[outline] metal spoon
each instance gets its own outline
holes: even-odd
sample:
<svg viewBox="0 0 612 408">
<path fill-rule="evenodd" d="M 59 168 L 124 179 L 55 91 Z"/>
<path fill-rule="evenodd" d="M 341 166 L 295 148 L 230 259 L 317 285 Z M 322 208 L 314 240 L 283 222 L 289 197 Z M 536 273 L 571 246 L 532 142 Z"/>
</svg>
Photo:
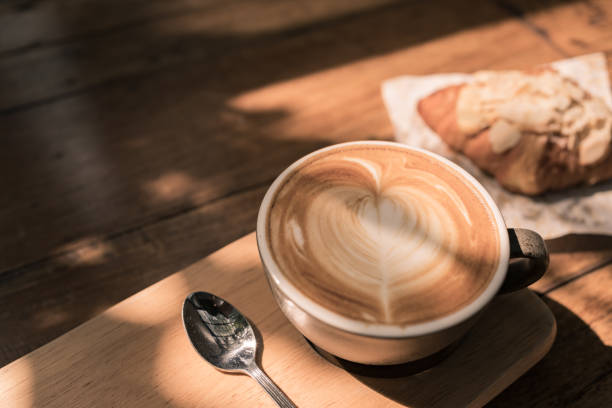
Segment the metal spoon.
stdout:
<svg viewBox="0 0 612 408">
<path fill-rule="evenodd" d="M 188 336 L 196 351 L 208 362 L 220 370 L 230 372 L 239 372 L 250 375 L 261 385 L 281 408 L 295 408 L 295 406 L 288 398 L 257 365 L 256 358 L 256 351 L 257 341 L 252 327 L 245 317 L 229 303 L 214 295 L 203 292 L 194 292 L 187 297 L 183 306 L 183 323 Z"/>
</svg>

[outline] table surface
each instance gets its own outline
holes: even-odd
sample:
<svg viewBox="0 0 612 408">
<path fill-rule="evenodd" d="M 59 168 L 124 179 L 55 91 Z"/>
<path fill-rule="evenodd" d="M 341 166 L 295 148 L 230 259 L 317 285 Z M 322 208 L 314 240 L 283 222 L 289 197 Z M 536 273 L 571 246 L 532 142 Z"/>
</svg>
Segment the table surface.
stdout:
<svg viewBox="0 0 612 408">
<path fill-rule="evenodd" d="M 57 337 L 132 294 L 202 258 L 254 229 L 259 201 L 273 178 L 292 161 L 317 148 L 341 141 L 392 138 L 392 129 L 380 96 L 380 82 L 398 75 L 528 67 L 570 56 L 604 50 L 612 61 L 612 2 L 530 1 L 524 0 L 403 2 L 379 0 L 337 1 L 221 0 L 82 0 L 10 1 L 0 4 L 0 328 L 0 367 Z M 572 235 L 547 242 L 552 252 L 550 272 L 533 287 L 555 313 L 559 335 L 548 356 L 489 404 L 493 406 L 606 406 L 612 403 L 612 236 Z"/>
</svg>

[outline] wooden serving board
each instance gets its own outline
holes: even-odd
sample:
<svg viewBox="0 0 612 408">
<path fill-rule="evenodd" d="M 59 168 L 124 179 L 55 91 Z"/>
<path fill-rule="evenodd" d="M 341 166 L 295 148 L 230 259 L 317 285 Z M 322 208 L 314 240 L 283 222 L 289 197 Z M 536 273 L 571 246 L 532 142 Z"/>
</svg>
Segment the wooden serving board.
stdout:
<svg viewBox="0 0 612 408">
<path fill-rule="evenodd" d="M 262 335 L 264 346 L 262 357 L 263 368 L 299 407 L 384 407 L 389 406 L 438 407 L 481 406 L 495 396 L 543 357 L 551 346 L 556 332 L 555 320 L 546 306 L 532 293 L 527 290 L 498 298 L 453 354 L 435 367 L 419 374 L 387 378 L 358 376 L 332 364 L 316 353 L 286 319 L 274 302 L 259 261 L 254 234 L 250 234 L 191 266 L 140 292 L 52 342 L 0 369 L 0 392 L 3 406 L 16 407 L 243 407 L 276 406 L 258 384 L 247 376 L 221 373 L 200 358 L 189 343 L 181 322 L 181 307 L 186 295 L 197 290 L 212 292 L 230 301 L 254 323 Z"/>
</svg>

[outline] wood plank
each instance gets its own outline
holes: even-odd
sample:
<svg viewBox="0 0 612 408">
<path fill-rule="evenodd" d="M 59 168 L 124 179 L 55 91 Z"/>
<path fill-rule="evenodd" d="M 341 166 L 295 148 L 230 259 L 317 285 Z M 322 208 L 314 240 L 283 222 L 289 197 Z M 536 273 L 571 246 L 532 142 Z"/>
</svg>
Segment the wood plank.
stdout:
<svg viewBox="0 0 612 408">
<path fill-rule="evenodd" d="M 88 97 L 68 102 L 0 124 L 0 134 L 6 135 L 2 158 L 0 181 L 4 188 L 0 201 L 0 216 L 3 226 L 1 270 L 44 258 L 56 252 L 63 252 L 90 236 L 108 236 L 143 225 L 244 189 L 270 181 L 283 168 L 298 157 L 323 145 L 324 141 L 315 137 L 305 141 L 279 140 L 265 131 L 265 123 L 276 119 L 282 112 L 241 112 L 225 107 L 224 98 L 202 92 L 175 106 L 167 99 L 161 101 L 153 95 L 126 96 L 126 90 L 121 88 L 100 97 L 98 107 L 92 106 Z M 99 122 L 95 116 L 97 109 L 105 113 Z M 172 88 L 172 84 L 166 83 L 162 92 Z M 169 90 L 164 96 L 172 99 Z"/>
<path fill-rule="evenodd" d="M 599 269 L 604 264 L 608 262 L 612 262 L 612 236 L 580 234 L 571 234 L 559 238 L 547 241 L 547 245 L 551 254 L 549 268 L 543 278 L 531 286 L 531 289 L 535 290 L 541 293 L 546 293 L 584 273 L 588 273 L 593 268 Z"/>
<path fill-rule="evenodd" d="M 531 293 L 524 291 L 497 299 L 453 354 L 432 369 L 413 376 L 405 375 L 395 378 L 376 378 L 352 375 L 321 358 L 289 323 L 279 310 L 267 285 L 259 259 L 253 233 L 216 253 L 134 296 L 44 347 L 0 370 L 0 394 L 14 407 L 104 407 L 121 405 L 133 407 L 180 406 L 273 406 L 273 402 L 254 381 L 245 376 L 223 374 L 207 364 L 194 352 L 184 332 L 179 314 L 185 295 L 196 290 L 206 290 L 228 299 L 256 325 L 263 340 L 262 364 L 264 369 L 297 405 L 307 407 L 339 406 L 412 407 L 480 406 L 533 364 L 547 351 L 554 337 L 554 321 L 548 309 Z"/>
<path fill-rule="evenodd" d="M 11 201 L 3 205 L 5 226 L 20 239 L 4 241 L 5 266 L 43 257 L 48 258 L 12 272 L 2 281 L 15 288 L 10 310 L 23 310 L 12 321 L 26 321 L 44 304 L 51 310 L 55 323 L 31 327 L 23 337 L 17 329 L 6 335 L 4 357 L 9 361 L 78 324 L 124 296 L 146 287 L 152 281 L 146 278 L 128 285 L 122 282 L 121 273 L 150 269 L 149 248 L 139 249 L 112 237 L 195 207 L 217 197 L 270 181 L 282 168 L 298 157 L 326 143 L 355 139 L 390 136 L 391 129 L 379 95 L 379 81 L 411 69 L 413 73 L 456 69 L 459 60 L 467 71 L 485 66 L 500 67 L 518 63 L 502 52 L 491 52 L 484 61 L 475 59 L 481 52 L 481 39 L 495 44 L 503 37 L 516 38 L 513 49 L 525 56 L 524 65 L 556 57 L 534 36 L 522 37 L 523 27 L 511 21 L 484 31 L 464 33 L 459 38 L 443 39 L 414 49 L 386 55 L 240 94 L 232 98 L 193 89 L 193 78 L 162 77 L 152 92 L 146 92 L 152 82 L 144 80 L 133 96 L 120 86 L 95 93 L 102 114 L 101 123 L 90 129 L 92 117 L 83 114 L 91 98 L 81 97 L 16 115 L 13 149 L 4 150 L 6 170 L 19 166 L 21 157 L 36 157 L 27 173 L 3 172 L 13 180 L 6 183 Z M 116 276 L 108 277 L 104 268 L 58 268 L 54 253 L 64 253 L 68 257 L 79 257 L 79 253 L 96 252 L 101 245 L 136 254 L 133 259 L 117 254 Z M 272 66 L 252 55 L 245 67 L 268 69 L 264 78 L 278 74 L 280 67 Z M 162 227 L 151 239 L 161 243 L 160 251 L 173 254 L 172 244 L 165 248 L 166 232 Z M 258 199 L 240 203 L 253 226 Z M 76 275 L 82 276 L 69 295 L 61 296 L 60 282 L 69 281 Z M 97 281 L 112 287 L 126 285 L 124 290 L 111 293 L 100 291 Z M 61 125 L 59 129 L 31 126 L 38 121 Z M 463 51 L 437 54 L 435 49 L 457 50 L 463 42 Z M 49 293 L 39 289 L 50 282 L 58 282 Z M 425 61 L 429 64 L 406 66 L 406 61 Z M 170 264 L 154 278 L 174 271 Z M 166 96 L 163 102 L 154 97 L 155 90 Z M 75 174 L 75 168 L 88 166 L 84 174 Z M 194 242 L 191 254 L 198 253 L 199 246 Z M 24 287 L 35 287 L 39 291 L 23 291 Z M 195 233 L 206 235 L 206 226 Z M 168 108 L 168 99 L 177 105 Z M 79 299 L 87 299 L 87 304 L 79 304 Z"/>
<path fill-rule="evenodd" d="M 18 0 L 8 0 L 0 3 L 0 56 L 17 53 L 78 40 L 88 37 L 100 37 L 112 32 L 129 30 L 137 26 L 188 15 L 205 14 L 218 22 L 212 27 L 230 30 L 240 18 L 231 19 L 232 15 L 240 17 L 246 10 L 251 17 L 248 21 L 240 21 L 239 26 L 249 25 L 248 31 L 240 28 L 238 32 L 268 31 L 277 30 L 283 27 L 302 25 L 324 18 L 341 16 L 354 12 L 370 10 L 379 6 L 397 0 L 337 0 L 333 2 L 322 0 L 311 0 L 305 3 L 293 0 L 276 1 L 212 0 L 152 0 L 145 2 L 138 0 L 109 0 L 105 1 L 93 0 L 50 0 L 33 2 Z M 531 11 L 555 6 L 559 2 L 534 1 L 520 4 Z"/>
<path fill-rule="evenodd" d="M 96 236 L 89 237 L 86 244 L 44 262 L 17 269 L 0 277 L 0 367 L 50 341 L 140 290 L 191 264 L 223 246 L 254 230 L 258 206 L 267 188 L 267 184 L 183 213 L 146 227 L 126 232 L 111 238 Z"/>
<path fill-rule="evenodd" d="M 11 272 L 0 278 L 0 286 L 6 287 L 7 310 L 21 310 L 12 317 L 5 313 L 6 324 L 14 328 L 31 319 L 40 319 L 42 323 L 3 334 L 3 362 L 7 362 L 75 326 L 111 304 L 177 269 L 186 259 L 191 261 L 217 247 L 199 244 L 200 237 L 218 236 L 217 246 L 229 242 L 241 229 L 231 225 L 210 230 L 206 225 L 177 221 L 185 230 L 147 227 L 224 196 L 267 183 L 294 159 L 325 144 L 347 140 L 390 137 L 392 131 L 379 94 L 380 81 L 399 74 L 529 66 L 558 58 L 558 54 L 514 19 L 394 52 L 375 55 L 387 49 L 401 47 L 400 28 L 415 41 L 426 22 L 408 29 L 395 14 L 388 12 L 340 24 L 342 34 L 357 36 L 365 23 L 383 27 L 376 33 L 370 33 L 362 49 L 345 46 L 350 58 L 374 54 L 371 58 L 267 86 L 257 87 L 280 77 L 316 69 L 320 58 L 334 58 L 331 49 L 337 42 L 324 42 L 335 32 L 329 28 L 312 36 L 306 35 L 273 44 L 264 50 L 256 49 L 223 63 L 185 67 L 183 71 L 162 73 L 125 84 L 120 83 L 70 99 L 10 116 L 0 121 L 1 134 L 8 135 L 9 145 L 0 151 L 4 191 L 0 208 L 4 232 L 0 242 L 2 269 Z M 100 252 L 100 248 L 113 248 L 116 253 L 99 266 L 73 265 L 65 267 L 62 259 Z M 253 226 L 259 199 L 238 199 L 227 210 L 230 215 L 243 211 L 245 225 Z M 144 227 L 149 240 L 156 242 L 155 250 L 166 254 L 161 268 L 150 257 L 152 249 L 138 233 L 129 233 Z M 217 78 L 222 71 L 227 89 L 211 92 L 209 88 L 220 87 Z M 62 283 L 76 280 L 70 291 L 63 293 Z M 144 274 L 143 278 L 124 281 L 124 275 Z M 50 311 L 48 318 L 37 314 L 43 307 Z M 506 50 L 494 45 L 503 40 L 507 42 Z M 211 213 L 222 215 L 221 204 Z M 444 21 L 454 21 L 450 12 Z M 17 265 L 26 263 L 24 267 L 10 271 Z"/>
<path fill-rule="evenodd" d="M 28 75 L 10 71 L 11 78 L 39 84 L 44 93 L 26 85 L 19 97 L 41 95 L 64 100 L 0 118 L 0 134 L 9 136 L 0 150 L 0 160 L 13 164 L 2 168 L 0 182 L 9 192 L 0 198 L 0 224 L 8 229 L 11 242 L 0 242 L 0 271 L 39 260 L 0 278 L 0 290 L 9 282 L 24 296 L 2 308 L 2 318 L 25 303 L 31 306 L 21 319 L 41 321 L 22 336 L 16 320 L 4 327 L 13 327 L 5 345 L 16 339 L 16 349 L 3 345 L 1 353 L 8 361 L 45 342 L 141 288 L 214 249 L 215 238 L 206 224 L 225 212 L 218 208 L 207 212 L 206 223 L 193 227 L 199 218 L 178 216 L 177 227 L 163 221 L 227 194 L 257 185 L 303 152 L 333 141 L 372 137 L 387 137 L 392 134 L 378 96 L 378 81 L 402 73 L 424 73 L 485 68 L 519 68 L 560 58 L 561 53 L 582 53 L 552 35 L 553 49 L 538 34 L 526 34 L 516 19 L 473 30 L 478 23 L 498 21 L 476 7 L 472 18 L 452 16 L 453 6 L 442 9 L 441 26 L 433 29 L 426 24 L 438 21 L 424 9 L 416 9 L 414 27 L 406 23 L 407 10 L 393 17 L 391 10 L 381 10 L 369 16 L 355 16 L 329 24 L 342 29 L 318 26 L 312 31 L 289 32 L 292 38 L 261 37 L 261 43 L 249 50 L 244 41 L 212 62 L 200 60 L 192 45 L 174 60 L 167 48 L 152 48 L 166 59 L 154 66 L 170 72 L 149 71 L 141 55 L 124 52 L 126 66 L 106 76 L 89 62 L 107 62 L 107 58 L 80 57 L 78 47 L 70 49 L 77 61 L 76 81 L 61 72 L 67 67 L 55 64 L 57 71 L 32 69 Z M 551 363 L 524 381 L 524 385 L 493 404 L 518 406 L 535 404 L 559 406 L 568 401 L 581 406 L 607 406 L 610 402 L 606 392 L 610 385 L 609 350 L 564 304 L 548 301 L 558 317 L 566 319 L 559 332 L 577 333 L 577 341 L 566 335 L 554 358 L 568 361 L 577 367 L 575 374 L 569 366 L 561 367 L 562 377 L 550 379 L 550 388 L 540 400 L 534 385 L 550 377 L 559 366 Z M 603 257 L 609 248 L 608 238 L 594 237 L 582 245 L 583 236 L 575 236 L 572 245 L 561 244 L 552 259 L 552 271 L 537 289 L 546 292 Z M 260 167 L 248 161 L 238 172 L 217 176 L 214 164 L 201 164 L 220 154 L 224 161 L 235 152 L 245 151 L 235 160 L 242 161 L 261 136 L 274 135 L 259 152 L 278 156 Z M 582 28 L 583 14 L 565 18 L 543 18 L 555 35 L 578 33 L 590 50 L 606 48 L 605 30 Z M 253 222 L 260 192 L 246 193 L 229 206 L 228 213 L 242 215 L 245 225 Z M 219 245 L 238 236 L 234 224 L 226 218 L 223 225 L 211 229 L 220 233 Z M 58 259 L 94 259 L 103 254 L 103 264 L 96 266 L 75 262 L 69 267 L 57 267 Z M 593 322 L 596 334 L 611 323 L 605 320 L 601 323 Z M 215 140 L 213 153 L 203 149 L 204 141 Z M 123 80 L 121 75 L 137 75 L 148 71 L 150 76 Z M 268 166 L 277 167 L 261 177 L 255 173 Z M 195 62 L 193 69 L 180 67 L 180 61 Z M 236 148 L 217 149 L 231 139 Z M 76 284 L 61 294 L 61 288 L 74 279 Z M 566 391 L 556 400 L 553 394 L 555 388 Z M 32 64 L 46 64 L 48 60 L 32 58 Z M 36 80 L 39 72 L 52 78 Z M 41 25 L 25 24 L 35 32 Z M 454 30 L 467 30 L 445 39 Z M 208 240 L 198 253 L 199 240 Z M 71 92 L 82 92 L 76 97 L 66 98 Z M 55 284 L 45 295 L 45 284 Z M 283 78 L 288 82 L 266 86 Z M 14 69 L 28 70 L 27 63 Z M 363 29 L 376 26 L 381 32 Z M 33 2 L 36 7 L 50 2 Z M 5 207 L 6 197 L 14 202 Z M 309 138 L 321 138 L 310 145 Z"/>
<path fill-rule="evenodd" d="M 585 276 L 567 285 L 561 287 L 547 294 L 547 297 L 566 306 L 570 311 L 581 319 L 605 345 L 612 346 L 612 296 L 610 296 L 610 288 L 612 288 L 612 264 L 606 267 Z M 612 354 L 612 350 L 608 353 Z"/>
<path fill-rule="evenodd" d="M 509 14 L 485 0 L 478 0 L 469 14 L 452 0 L 437 0 L 434 6 L 417 2 L 404 2 L 386 7 L 374 7 L 366 2 L 360 6 L 328 7 L 319 2 L 307 8 L 296 2 L 258 0 L 258 3 L 238 3 L 231 6 L 219 7 L 215 13 L 207 9 L 150 22 L 124 30 L 112 30 L 104 34 L 49 47 L 37 48 L 0 59 L 0 86 L 7 91 L 0 94 L 0 112 L 8 112 L 27 107 L 34 103 L 45 103 L 115 81 L 167 69 L 180 70 L 185 64 L 196 63 L 206 66 L 220 58 L 227 58 L 248 50 L 263 54 L 275 42 L 297 42 L 296 47 L 313 46 L 324 49 L 306 51 L 318 53 L 317 58 L 300 62 L 307 67 L 315 63 L 318 69 L 333 66 L 375 53 L 386 52 L 420 43 L 466 29 L 507 19 Z M 288 53 L 284 58 L 296 56 Z M 404 24 L 408 18 L 412 24 Z"/>
<path fill-rule="evenodd" d="M 510 5 L 510 9 L 524 15 L 528 23 L 536 30 L 548 38 L 558 48 L 569 55 L 579 55 L 603 50 L 607 51 L 612 48 L 612 3 L 605 0 L 578 1 L 542 0 L 533 1 L 529 0 L 505 0 L 499 4 Z"/>
<path fill-rule="evenodd" d="M 612 402 L 612 395 L 609 393 L 612 373 L 612 297 L 609 292 L 612 285 L 612 266 L 608 266 L 561 287 L 547 294 L 544 299 L 554 313 L 558 326 L 558 335 L 549 354 L 538 364 L 491 403 L 490 407 L 547 406 L 598 407 L 609 406 Z"/>
<path fill-rule="evenodd" d="M 79 37 L 101 35 L 102 33 L 144 23 L 148 21 L 200 10 L 219 2 L 202 0 L 151 1 L 144 3 L 137 0 L 116 1 L 112 0 L 101 2 L 96 0 L 64 1 L 60 0 L 31 2 L 10 0 L 0 3 L 0 54 L 21 51 L 63 41 L 68 41 Z"/>
<path fill-rule="evenodd" d="M 343 18 L 343 14 L 358 14 L 370 8 L 381 7 L 392 0 L 363 0 L 356 2 L 323 3 L 319 0 L 306 7 L 297 0 L 283 1 L 256 0 L 250 1 L 217 2 L 185 12 L 171 13 L 166 18 L 156 19 L 119 29 L 105 30 L 101 35 L 84 37 L 43 47 L 35 47 L 19 53 L 7 54 L 0 61 L 0 85 L 8 91 L 0 95 L 0 112 L 5 112 L 35 102 L 44 102 L 89 89 L 114 80 L 152 72 L 162 69 L 194 61 L 209 63 L 221 57 L 238 53 L 246 47 L 261 47 L 294 31 L 309 30 L 328 21 Z M 86 3 L 80 13 L 92 13 L 96 8 L 89 10 Z M 118 14 L 116 7 L 112 13 Z"/>
<path fill-rule="evenodd" d="M 260 183 L 271 178 L 297 157 L 324 144 L 347 140 L 391 137 L 391 128 L 380 97 L 380 81 L 399 74 L 452 71 L 470 71 L 481 68 L 525 67 L 559 58 L 559 54 L 516 20 L 506 20 L 421 44 L 426 39 L 503 16 L 497 9 L 485 6 L 461 17 L 457 2 L 439 11 L 418 3 L 362 15 L 236 53 L 221 59 L 180 65 L 175 68 L 94 89 L 90 92 L 0 118 L 0 132 L 5 140 L 0 155 L 0 181 L 4 187 L 0 210 L 4 233 L 0 241 L 0 271 L 42 259 L 91 235 L 107 236 L 156 221 L 156 219 Z M 94 66 L 96 72 L 105 72 L 105 63 Z M 404 24 L 407 16 L 415 17 L 414 24 Z"/>
<path fill-rule="evenodd" d="M 104 36 L 110 33 L 125 32 L 135 27 L 170 19 L 192 15 L 206 22 L 205 28 L 240 33 L 262 31 L 272 31 L 287 27 L 304 25 L 317 20 L 375 8 L 395 0 L 361 0 L 328 2 L 324 0 L 312 0 L 307 3 L 291 0 L 278 1 L 242 0 L 175 0 L 171 1 L 159 0 L 152 0 L 145 2 L 138 0 L 116 1 L 82 0 L 78 1 L 64 0 L 49 0 L 38 2 L 26 2 L 17 0 L 0 3 L 0 55 L 12 54 L 50 46 L 55 46 L 88 38 Z M 245 21 L 244 16 L 252 17 Z"/>
</svg>

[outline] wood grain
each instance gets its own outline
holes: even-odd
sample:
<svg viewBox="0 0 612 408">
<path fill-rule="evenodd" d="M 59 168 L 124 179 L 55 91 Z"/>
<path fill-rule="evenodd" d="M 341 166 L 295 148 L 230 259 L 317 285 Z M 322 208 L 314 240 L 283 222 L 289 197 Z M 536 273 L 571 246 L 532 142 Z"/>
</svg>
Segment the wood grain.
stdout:
<svg viewBox="0 0 612 408">
<path fill-rule="evenodd" d="M 537 365 L 491 403 L 491 407 L 544 406 L 599 407 L 610 405 L 610 387 L 612 372 L 612 299 L 610 295 L 612 284 L 612 266 L 608 266 L 552 291 L 545 296 L 544 300 L 554 313 L 558 326 L 558 336 L 549 354 Z"/>
<path fill-rule="evenodd" d="M 504 20 L 505 13 L 487 3 L 469 15 L 463 16 L 453 1 L 439 13 L 421 3 L 380 9 L 297 30 L 294 34 L 273 36 L 256 46 L 246 42 L 233 51 L 213 59 L 186 64 L 89 89 L 80 94 L 0 116 L 0 132 L 5 138 L 0 154 L 0 180 L 4 194 L 0 196 L 0 214 L 3 233 L 0 237 L 0 282 L 7 304 L 1 323 L 13 328 L 33 318 L 45 321 L 22 333 L 13 330 L 2 336 L 1 361 L 6 363 L 84 321 L 124 296 L 145 288 L 154 279 L 174 272 L 185 263 L 181 258 L 151 266 L 150 250 L 116 238 L 168 220 L 206 204 L 268 183 L 290 162 L 322 145 L 349 140 L 391 137 L 392 130 L 380 97 L 380 81 L 396 75 L 490 68 L 524 67 L 560 57 L 546 43 L 515 19 Z M 194 237 L 218 237 L 218 245 L 200 247 L 187 228 L 147 233 L 163 253 L 176 254 L 168 240 L 190 246 L 188 261 L 230 242 L 245 231 L 243 225 L 227 222 L 221 233 L 200 223 Z M 96 253 L 100 247 L 119 248 L 117 258 L 103 258 L 98 265 L 64 267 L 60 257 L 80 258 L 80 253 Z M 253 225 L 259 200 L 237 200 L 218 205 L 228 214 L 245 213 L 244 225 Z M 59 80 L 31 72 L 21 80 L 56 84 L 64 92 L 73 89 Z M 99 36 L 100 47 L 113 47 L 117 40 Z M 85 63 L 100 74 L 105 72 L 104 64 Z M 42 304 L 50 318 L 34 315 Z M 63 293 L 62 282 L 73 282 L 69 292 Z M 125 279 L 124 274 L 141 274 L 145 277 Z M 496 46 L 501 40 L 507 43 L 505 50 Z M 403 24 L 408 15 L 415 24 Z M 462 30 L 455 35 L 443 37 L 454 30 Z M 122 58 L 111 64 L 127 64 Z M 147 36 L 142 26 L 140 37 Z M 27 58 L 27 53 L 14 58 Z"/>
<path fill-rule="evenodd" d="M 463 2 L 401 2 L 371 0 L 326 2 L 215 0 L 140 1 L 58 0 L 34 1 L 12 0 L 0 3 L 0 322 L 0 366 L 45 343 L 99 313 L 112 304 L 225 245 L 253 228 L 258 202 L 271 179 L 290 162 L 315 148 L 339 141 L 391 137 L 392 131 L 379 94 L 380 81 L 396 75 L 475 70 L 483 68 L 522 68 L 586 52 L 610 50 L 610 4 L 604 1 L 508 0 Z M 554 390 L 583 406 L 606 406 L 610 377 L 600 357 L 606 353 L 578 315 L 568 314 L 577 297 L 563 304 L 546 297 L 557 317 L 563 319 L 562 333 L 580 333 L 576 341 L 568 334 L 551 358 L 560 359 L 572 354 L 571 362 L 585 372 L 591 370 L 596 376 L 571 377 L 569 367 L 539 400 L 535 385 L 550 375 L 544 368 L 495 401 L 507 405 L 555 405 Z M 612 249 L 610 237 L 575 235 L 551 242 L 551 271 L 533 288 L 548 296 L 594 275 Z M 597 285 L 580 289 L 586 298 L 596 296 L 606 299 Z M 595 301 L 590 307 L 606 311 L 604 303 Z M 573 391 L 588 390 L 580 397 Z M 611 327 L 605 319 L 598 325 Z"/>
<path fill-rule="evenodd" d="M 0 96 L 9 107 L 27 100 L 31 105 L 0 117 L 0 134 L 7 136 L 0 154 L 0 180 L 5 190 L 0 202 L 6 239 L 0 240 L 0 271 L 42 259 L 63 246 L 93 234 L 107 235 L 151 222 L 158 218 L 267 180 L 299 156 L 321 145 L 343 140 L 391 136 L 391 128 L 380 97 L 380 81 L 394 75 L 518 65 L 556 59 L 559 55 L 517 21 L 511 20 L 410 48 L 410 46 L 484 21 L 501 20 L 506 15 L 486 2 L 475 12 L 461 17 L 455 1 L 439 12 L 420 3 L 365 13 L 331 23 L 270 38 L 264 36 L 258 44 L 246 41 L 231 47 L 220 40 L 201 42 L 196 32 L 193 41 L 180 41 L 188 50 L 178 52 L 177 63 L 162 69 L 147 61 L 135 62 L 144 49 L 174 58 L 162 41 L 151 41 L 151 36 L 173 37 L 139 27 L 134 50 L 125 50 L 125 55 L 108 55 L 109 50 L 119 52 L 134 42 L 122 35 L 81 40 L 79 53 L 61 47 L 60 55 L 44 61 L 57 61 L 67 55 L 76 55 L 77 86 L 69 81 L 70 66 L 38 69 L 46 64 L 24 53 L 7 60 L 22 60 L 0 76 L 9 80 Z M 155 187 L 169 179 L 199 185 L 195 194 L 156 194 Z M 191 60 L 190 52 L 203 53 L 211 47 L 222 52 Z M 493 46 L 504 38 L 514 39 L 507 46 L 512 55 Z M 421 16 L 413 25 L 403 24 L 408 17 Z M 511 56 L 517 54 L 525 56 L 519 63 Z M 5 100 L 22 96 L 23 101 Z M 118 71 L 136 74 L 121 76 Z M 38 95 L 29 94 L 30 86 Z M 483 55 L 483 47 L 491 50 Z"/>
<path fill-rule="evenodd" d="M 328 18 L 375 8 L 394 0 L 360 0 L 327 2 L 323 0 L 312 0 L 307 3 L 291 0 L 279 1 L 241 0 L 222 1 L 216 0 L 176 0 L 172 1 L 152 0 L 145 3 L 137 0 L 109 1 L 88 0 L 80 1 L 60 0 L 40 2 L 12 1 L 0 3 L 0 55 L 56 46 L 86 38 L 101 37 L 109 34 L 128 31 L 136 27 L 166 20 L 193 16 L 203 21 L 202 28 L 244 33 L 259 31 L 271 31 L 281 28 L 307 24 L 322 18 Z M 251 17 L 245 22 L 245 16 Z"/>
<path fill-rule="evenodd" d="M 92 237 L 80 247 L 43 262 L 14 270 L 3 275 L 0 287 L 0 367 L 59 336 L 138 291 L 141 287 L 146 287 L 202 258 L 254 229 L 257 209 L 256 203 L 262 200 L 267 184 L 182 213 L 142 228 L 128 231 L 107 239 L 103 237 Z"/>
<path fill-rule="evenodd" d="M 547 293 L 575 278 L 598 269 L 612 262 L 612 236 L 580 234 L 571 234 L 559 238 L 547 241 L 547 245 L 551 254 L 549 268 L 543 278 L 531 286 L 531 288 L 541 293 Z"/>
<path fill-rule="evenodd" d="M 533 1 L 529 0 L 504 0 L 502 3 L 511 10 L 524 16 L 528 24 L 546 38 L 558 49 L 568 55 L 578 55 L 592 52 L 607 51 L 611 49 L 612 31 L 612 3 L 605 0 L 577 1 L 542 0 Z"/>
<path fill-rule="evenodd" d="M 346 14 L 359 13 L 363 9 L 379 7 L 390 1 L 380 0 L 370 0 L 326 8 L 317 7 L 317 1 L 310 6 L 304 6 L 298 1 L 258 1 L 209 2 L 207 6 L 196 7 L 192 3 L 191 10 L 169 14 L 164 18 L 155 18 L 136 24 L 105 31 L 100 35 L 87 36 L 42 47 L 34 47 L 21 52 L 7 55 L 0 60 L 0 84 L 9 91 L 0 96 L 0 114 L 22 108 L 85 92 L 93 88 L 120 80 L 131 80 L 136 77 L 166 69 L 181 70 L 185 64 L 192 62 L 207 66 L 213 61 L 213 68 L 218 64 L 220 59 L 235 57 L 247 48 L 257 50 L 267 46 L 287 35 L 286 31 L 297 31 L 303 27 L 315 26 Z M 85 20 L 96 18 L 86 6 L 81 6 L 79 10 Z M 61 21 L 65 17 L 61 14 L 48 16 L 59 20 L 58 26 L 70 26 L 74 21 Z M 137 7 L 148 8 L 148 4 L 139 3 Z M 72 17 L 78 21 L 79 15 Z"/>
<path fill-rule="evenodd" d="M 263 368 L 298 406 L 431 406 L 482 406 L 544 355 L 554 339 L 555 323 L 549 310 L 531 293 L 524 291 L 498 298 L 454 353 L 434 368 L 416 375 L 387 378 L 353 375 L 321 358 L 283 316 L 269 291 L 259 259 L 254 234 L 250 234 L 201 261 L 137 294 L 47 345 L 0 370 L 0 395 L 15 407 L 104 407 L 121 405 L 133 407 L 144 406 L 270 406 L 274 405 L 254 381 L 245 376 L 223 374 L 201 360 L 192 348 L 183 329 L 179 314 L 185 295 L 196 290 L 210 291 L 229 300 L 251 320 L 260 332 L 265 347 L 262 356 Z"/>
</svg>

